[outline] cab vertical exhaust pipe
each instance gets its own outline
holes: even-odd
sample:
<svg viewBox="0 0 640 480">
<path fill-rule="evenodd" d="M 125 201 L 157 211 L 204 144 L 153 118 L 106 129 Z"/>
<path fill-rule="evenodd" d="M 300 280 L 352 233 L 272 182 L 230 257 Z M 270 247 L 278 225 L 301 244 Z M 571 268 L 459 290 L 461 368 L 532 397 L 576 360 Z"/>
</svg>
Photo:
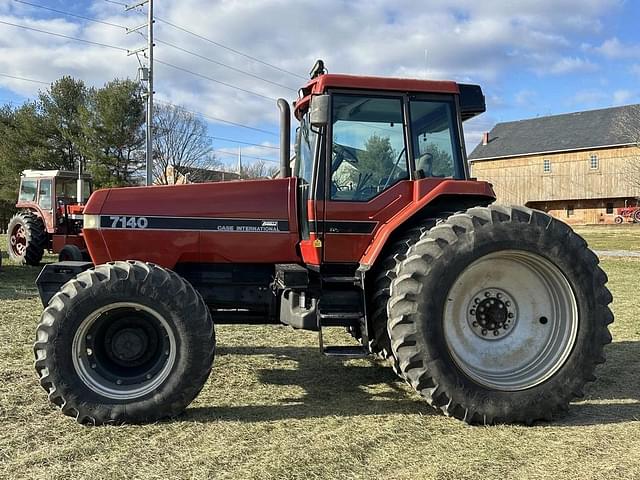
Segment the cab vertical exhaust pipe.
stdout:
<svg viewBox="0 0 640 480">
<path fill-rule="evenodd" d="M 290 108 L 288 103 L 284 98 L 279 98 L 277 101 L 278 108 L 280 109 L 280 169 L 279 178 L 286 178 L 291 176 L 290 157 Z"/>
</svg>

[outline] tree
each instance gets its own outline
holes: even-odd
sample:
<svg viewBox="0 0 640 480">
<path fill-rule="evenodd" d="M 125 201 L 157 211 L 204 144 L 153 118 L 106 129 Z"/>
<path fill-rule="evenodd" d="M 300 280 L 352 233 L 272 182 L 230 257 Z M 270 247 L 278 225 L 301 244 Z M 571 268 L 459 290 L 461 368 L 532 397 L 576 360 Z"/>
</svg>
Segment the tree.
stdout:
<svg viewBox="0 0 640 480">
<path fill-rule="evenodd" d="M 275 176 L 279 173 L 279 166 L 274 164 L 269 164 L 263 160 L 258 160 L 255 162 L 247 165 L 243 165 L 240 173 L 241 179 L 248 179 L 271 178 Z"/>
<path fill-rule="evenodd" d="M 39 94 L 39 107 L 42 120 L 43 132 L 46 136 L 46 141 L 49 157 L 47 161 L 49 167 L 59 169 L 74 171 L 80 166 L 84 169 L 86 165 L 86 159 L 80 147 L 83 135 L 82 122 L 80 112 L 86 107 L 88 91 L 84 83 L 80 80 L 76 80 L 68 75 L 54 82 L 48 90 Z"/>
<path fill-rule="evenodd" d="M 625 172 L 622 172 L 622 177 L 629 187 L 632 195 L 640 198 L 640 105 L 629 105 L 622 110 L 615 124 L 616 129 L 627 142 L 635 144 L 637 150 L 626 160 Z"/>
<path fill-rule="evenodd" d="M 17 199 L 21 171 L 30 168 L 51 168 L 52 157 L 48 147 L 43 119 L 39 111 L 37 102 L 29 102 L 19 107 L 7 105 L 0 108 L 0 173 L 0 221 L 2 226 L 6 226 L 8 218 L 13 214 Z"/>
<path fill-rule="evenodd" d="M 164 184 L 171 184 L 176 182 L 178 175 L 190 169 L 210 169 L 214 167 L 218 167 L 222 164 L 217 161 L 210 143 L 206 137 L 207 127 L 204 122 L 191 113 L 172 105 L 158 105 L 154 112 L 153 173 L 155 183 Z"/>
<path fill-rule="evenodd" d="M 87 105 L 81 110 L 82 134 L 82 151 L 89 160 L 88 170 L 92 173 L 95 184 L 99 186 L 119 186 L 135 184 L 139 173 L 145 164 L 143 125 L 145 121 L 144 105 L 139 84 L 130 80 L 120 80 L 116 79 L 106 84 L 103 88 L 90 90 Z"/>
</svg>

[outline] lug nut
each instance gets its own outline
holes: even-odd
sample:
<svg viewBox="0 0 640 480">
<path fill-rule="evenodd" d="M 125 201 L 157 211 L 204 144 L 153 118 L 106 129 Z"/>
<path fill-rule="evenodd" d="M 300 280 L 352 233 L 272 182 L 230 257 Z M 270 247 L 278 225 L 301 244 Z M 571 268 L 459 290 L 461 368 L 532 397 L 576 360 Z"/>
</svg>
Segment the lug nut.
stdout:
<svg viewBox="0 0 640 480">
<path fill-rule="evenodd" d="M 486 329 L 482 329 L 481 333 L 484 337 L 485 335 L 486 337 L 487 331 Z"/>
<path fill-rule="evenodd" d="M 500 332 L 499 333 L 499 329 L 498 331 L 497 329 L 493 331 L 493 335 L 496 336 L 498 336 Z"/>
<path fill-rule="evenodd" d="M 479 304 L 480 303 L 480 299 L 476 298 L 475 297 L 474 302 L 475 304 Z"/>
<path fill-rule="evenodd" d="M 484 297 L 490 297 L 490 292 L 486 291 L 484 295 L 486 296 Z"/>
<path fill-rule="evenodd" d="M 146 379 L 151 379 L 152 375 L 151 374 L 147 374 L 146 377 Z"/>
<path fill-rule="evenodd" d="M 501 299 L 502 298 L 502 294 L 501 293 L 497 293 L 497 295 L 496 295 L 498 299 Z"/>
<path fill-rule="evenodd" d="M 471 309 L 470 312 L 471 315 L 475 315 L 476 312 L 475 309 Z"/>
<path fill-rule="evenodd" d="M 508 314 L 508 318 L 512 319 L 514 316 L 514 314 L 510 312 Z"/>
<path fill-rule="evenodd" d="M 510 301 L 506 301 L 505 303 L 507 307 L 511 306 L 511 302 Z"/>
<path fill-rule="evenodd" d="M 86 351 L 88 356 L 91 356 L 92 354 L 93 353 L 91 348 L 87 348 Z"/>
<path fill-rule="evenodd" d="M 121 385 L 122 384 L 122 380 L 121 379 L 117 379 L 116 382 L 117 385 Z"/>
<path fill-rule="evenodd" d="M 478 327 L 478 322 L 474 321 L 473 323 L 472 321 L 472 326 L 474 327 Z"/>
</svg>

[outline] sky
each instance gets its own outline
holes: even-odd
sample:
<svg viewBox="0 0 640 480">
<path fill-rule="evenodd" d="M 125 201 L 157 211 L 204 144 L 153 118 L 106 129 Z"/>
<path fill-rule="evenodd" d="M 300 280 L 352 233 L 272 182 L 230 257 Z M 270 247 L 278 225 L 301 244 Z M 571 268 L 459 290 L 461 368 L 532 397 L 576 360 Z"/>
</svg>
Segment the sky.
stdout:
<svg viewBox="0 0 640 480">
<path fill-rule="evenodd" d="M 488 112 L 465 123 L 465 139 L 470 152 L 480 140 L 482 134 L 498 122 L 640 102 L 640 0 L 614 0 L 326 0 L 322 2 L 302 0 L 155 0 L 154 90 L 158 101 L 171 102 L 203 114 L 218 158 L 228 163 L 235 163 L 239 147 L 246 163 L 261 157 L 276 162 L 279 124 L 275 98 L 296 99 L 296 90 L 304 84 L 316 59 L 323 58 L 330 72 L 336 73 L 442 79 L 481 84 L 486 96 Z M 122 1 L 97 0 L 0 0 L 0 102 L 18 105 L 34 96 L 50 82 L 66 74 L 84 80 L 89 86 L 100 86 L 114 78 L 136 78 L 140 59 L 124 50 L 142 47 L 146 41 L 140 33 L 127 33 L 123 26 L 133 28 L 146 22 L 146 6 L 125 12 Z M 6 24 L 10 23 L 102 44 L 83 43 Z M 101 20 L 97 23 L 77 16 Z M 42 82 L 19 80 L 5 75 Z"/>
</svg>

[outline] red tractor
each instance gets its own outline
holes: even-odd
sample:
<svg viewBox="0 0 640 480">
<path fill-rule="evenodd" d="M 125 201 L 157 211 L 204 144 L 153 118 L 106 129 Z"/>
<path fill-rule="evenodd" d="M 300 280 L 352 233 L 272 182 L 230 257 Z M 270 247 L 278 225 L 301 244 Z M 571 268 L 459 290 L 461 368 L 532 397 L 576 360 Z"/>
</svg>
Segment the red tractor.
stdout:
<svg viewBox="0 0 640 480">
<path fill-rule="evenodd" d="M 54 170 L 44 171 L 26 170 L 22 173 L 18 200 L 16 207 L 21 210 L 10 221 L 8 227 L 8 245 L 10 258 L 17 262 L 29 265 L 39 265 L 45 251 L 51 251 L 59 254 L 59 260 L 82 260 L 88 257 L 82 234 L 82 215 L 85 204 L 91 193 L 91 179 L 89 175 L 79 175 L 73 172 Z"/>
<path fill-rule="evenodd" d="M 640 223 L 640 207 L 625 207 L 623 208 L 618 208 L 614 221 L 616 224 L 631 223 Z"/>
<path fill-rule="evenodd" d="M 293 172 L 289 162 L 289 104 L 281 98 L 281 178 L 255 181 L 97 190 L 84 208 L 84 237 L 93 262 L 64 262 L 45 266 L 37 281 L 45 307 L 34 346 L 37 372 L 50 401 L 81 423 L 95 424 L 151 421 L 180 414 L 201 390 L 211 371 L 215 350 L 214 323 L 278 323 L 318 332 L 321 353 L 341 358 L 374 355 L 389 359 L 398 374 L 436 409 L 469 423 L 535 422 L 565 410 L 604 360 L 602 348 L 612 340 L 607 327 L 613 320 L 605 275 L 585 241 L 561 221 L 527 207 L 495 205 L 492 185 L 469 178 L 461 123 L 486 110 L 480 86 L 451 82 L 325 74 L 320 62 L 294 105 L 298 124 Z M 350 331 L 352 344 L 328 345 L 326 331 L 336 327 Z"/>
</svg>

